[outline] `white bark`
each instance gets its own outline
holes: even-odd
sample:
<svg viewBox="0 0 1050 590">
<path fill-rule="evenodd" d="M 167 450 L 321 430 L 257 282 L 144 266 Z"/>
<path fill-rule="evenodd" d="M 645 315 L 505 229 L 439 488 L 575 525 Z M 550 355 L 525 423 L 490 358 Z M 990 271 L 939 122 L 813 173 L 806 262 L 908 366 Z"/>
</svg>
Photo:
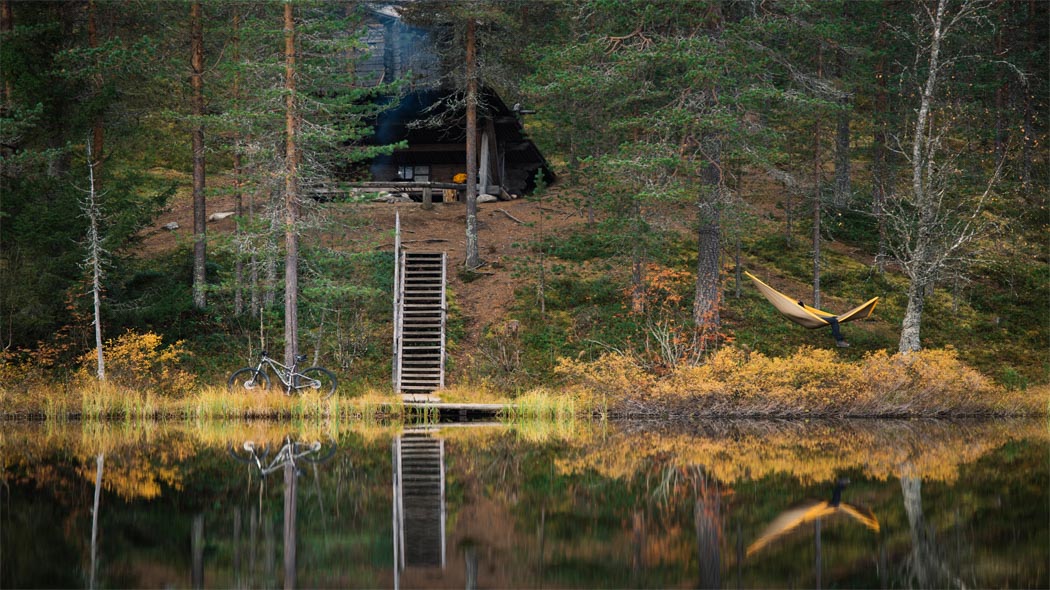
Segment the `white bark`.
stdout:
<svg viewBox="0 0 1050 590">
<path fill-rule="evenodd" d="M 97 560 L 97 549 L 98 515 L 99 511 L 104 464 L 104 453 L 99 453 L 96 458 L 96 472 L 94 496 L 94 500 L 92 512 L 91 553 L 89 588 L 93 590 L 96 586 Z"/>
<path fill-rule="evenodd" d="M 965 248 L 981 230 L 980 217 L 984 203 L 999 178 L 1000 168 L 993 174 L 984 193 L 975 199 L 965 199 L 954 208 L 950 202 L 949 184 L 955 172 L 951 158 L 940 154 L 941 141 L 948 129 L 949 121 L 939 123 L 935 121 L 937 90 L 941 77 L 955 62 L 941 55 L 943 41 L 956 26 L 977 16 L 983 4 L 976 0 L 966 0 L 948 14 L 949 0 L 937 0 L 936 6 L 920 8 L 919 44 L 916 62 L 925 62 L 927 73 L 923 83 L 910 147 L 911 181 L 910 191 L 894 203 L 888 204 L 887 223 L 893 233 L 893 252 L 910 281 L 907 307 L 901 330 L 899 351 L 903 353 L 920 350 L 921 344 L 920 333 L 924 301 L 928 288 L 957 261 Z"/>
<path fill-rule="evenodd" d="M 86 202 L 82 203 L 82 208 L 89 221 L 89 226 L 87 239 L 88 255 L 86 263 L 91 272 L 92 280 L 93 310 L 93 319 L 97 358 L 97 365 L 96 374 L 99 381 L 105 381 L 105 369 L 101 325 L 101 295 L 103 270 L 102 265 L 102 260 L 105 253 L 102 247 L 99 223 L 101 217 L 96 190 L 95 168 L 96 164 L 93 157 L 90 139 L 86 144 L 89 179 L 89 185 Z"/>
</svg>

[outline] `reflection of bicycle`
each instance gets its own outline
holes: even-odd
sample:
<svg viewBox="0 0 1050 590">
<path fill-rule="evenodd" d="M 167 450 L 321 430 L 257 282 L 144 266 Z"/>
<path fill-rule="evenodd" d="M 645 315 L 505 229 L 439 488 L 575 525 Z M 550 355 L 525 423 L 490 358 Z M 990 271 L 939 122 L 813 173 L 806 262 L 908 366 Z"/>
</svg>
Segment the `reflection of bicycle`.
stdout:
<svg viewBox="0 0 1050 590">
<path fill-rule="evenodd" d="M 296 356 L 290 368 L 272 359 L 265 351 L 261 353 L 257 367 L 244 367 L 234 372 L 230 377 L 227 384 L 230 391 L 241 391 L 267 390 L 270 386 L 270 378 L 266 370 L 266 365 L 270 368 L 284 386 L 286 395 L 303 390 L 317 390 L 324 400 L 331 397 L 336 390 L 337 380 L 333 372 L 321 367 L 311 367 L 297 373 L 297 365 L 307 359 L 306 355 Z"/>
<path fill-rule="evenodd" d="M 269 449 L 264 445 L 257 446 L 251 441 L 245 441 L 243 445 L 243 454 L 230 445 L 228 450 L 230 455 L 239 462 L 253 464 L 257 466 L 263 477 L 290 464 L 299 473 L 297 462 L 302 461 L 316 464 L 328 461 L 336 452 L 336 445 L 332 444 L 327 449 L 320 441 L 309 442 L 293 441 L 291 436 L 286 436 L 283 445 L 269 461 Z"/>
</svg>

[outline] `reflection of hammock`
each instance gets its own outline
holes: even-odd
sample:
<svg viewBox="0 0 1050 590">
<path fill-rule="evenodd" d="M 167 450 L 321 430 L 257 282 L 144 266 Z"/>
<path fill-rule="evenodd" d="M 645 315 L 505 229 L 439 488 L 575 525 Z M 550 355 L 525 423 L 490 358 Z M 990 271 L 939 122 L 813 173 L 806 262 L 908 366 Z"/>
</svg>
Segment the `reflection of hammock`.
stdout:
<svg viewBox="0 0 1050 590">
<path fill-rule="evenodd" d="M 754 282 L 761 293 L 784 315 L 793 322 L 810 329 L 819 328 L 830 325 L 829 318 L 835 318 L 840 323 L 867 318 L 873 311 L 880 298 L 876 297 L 857 307 L 841 315 L 837 315 L 806 305 L 800 305 L 798 301 L 779 292 L 746 271 L 745 274 Z"/>
<path fill-rule="evenodd" d="M 869 509 L 850 505 L 833 500 L 832 502 L 824 501 L 811 501 L 789 510 L 780 515 L 767 527 L 756 541 L 750 545 L 746 551 L 746 555 L 750 556 L 777 539 L 789 533 L 806 523 L 836 515 L 843 514 L 862 524 L 866 527 L 876 532 L 880 531 L 880 525 L 877 518 Z"/>
</svg>

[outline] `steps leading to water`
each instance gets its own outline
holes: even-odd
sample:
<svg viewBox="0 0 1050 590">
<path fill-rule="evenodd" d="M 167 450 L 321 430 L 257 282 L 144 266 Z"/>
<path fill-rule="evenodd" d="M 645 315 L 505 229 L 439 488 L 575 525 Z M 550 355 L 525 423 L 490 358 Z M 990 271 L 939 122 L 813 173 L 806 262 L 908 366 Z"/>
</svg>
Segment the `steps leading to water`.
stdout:
<svg viewBox="0 0 1050 590">
<path fill-rule="evenodd" d="M 445 252 L 426 252 L 402 250 L 400 246 L 399 223 L 395 251 L 397 262 L 395 277 L 393 383 L 396 392 L 407 394 L 429 393 L 444 387 L 445 351 L 446 257 Z"/>
</svg>

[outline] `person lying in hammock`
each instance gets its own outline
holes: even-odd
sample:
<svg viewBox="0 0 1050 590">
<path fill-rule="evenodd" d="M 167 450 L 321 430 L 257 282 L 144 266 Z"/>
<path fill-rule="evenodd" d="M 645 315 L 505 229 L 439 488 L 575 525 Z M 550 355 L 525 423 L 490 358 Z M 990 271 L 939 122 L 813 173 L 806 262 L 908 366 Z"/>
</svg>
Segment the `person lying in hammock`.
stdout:
<svg viewBox="0 0 1050 590">
<path fill-rule="evenodd" d="M 832 315 L 821 315 L 821 317 L 827 321 L 830 325 L 833 337 L 835 338 L 837 346 L 843 348 L 849 347 L 850 345 L 844 338 L 841 332 L 838 318 Z M 803 301 L 799 299 L 798 305 L 804 308 L 806 307 Z"/>
<path fill-rule="evenodd" d="M 818 329 L 830 326 L 838 346 L 844 348 L 849 346 L 842 336 L 839 324 L 851 321 L 864 319 L 870 317 L 880 297 L 875 297 L 860 305 L 842 314 L 835 314 L 813 307 L 805 305 L 802 301 L 775 290 L 749 272 L 743 273 L 751 279 L 762 294 L 781 314 L 791 321 L 808 329 Z"/>
</svg>

